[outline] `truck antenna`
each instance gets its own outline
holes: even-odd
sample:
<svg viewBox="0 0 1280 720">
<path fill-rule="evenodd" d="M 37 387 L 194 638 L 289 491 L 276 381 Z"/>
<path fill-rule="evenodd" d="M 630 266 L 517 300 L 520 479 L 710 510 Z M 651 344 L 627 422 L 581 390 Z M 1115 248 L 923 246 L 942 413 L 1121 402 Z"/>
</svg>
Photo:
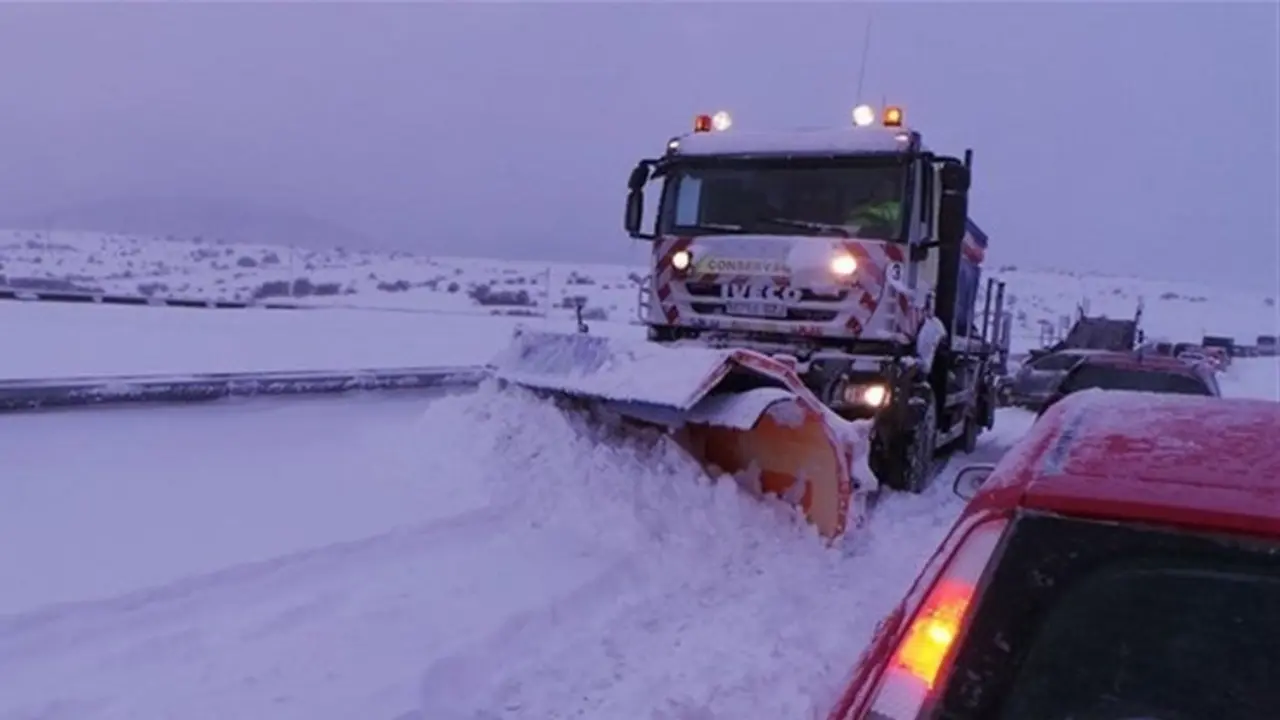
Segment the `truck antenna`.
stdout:
<svg viewBox="0 0 1280 720">
<path fill-rule="evenodd" d="M 863 89 L 868 60 L 869 51 L 872 34 L 874 11 L 874 7 L 869 7 L 864 34 L 864 40 L 861 58 L 858 71 L 858 77 L 856 89 L 856 104 L 861 104 L 863 97 Z"/>
</svg>

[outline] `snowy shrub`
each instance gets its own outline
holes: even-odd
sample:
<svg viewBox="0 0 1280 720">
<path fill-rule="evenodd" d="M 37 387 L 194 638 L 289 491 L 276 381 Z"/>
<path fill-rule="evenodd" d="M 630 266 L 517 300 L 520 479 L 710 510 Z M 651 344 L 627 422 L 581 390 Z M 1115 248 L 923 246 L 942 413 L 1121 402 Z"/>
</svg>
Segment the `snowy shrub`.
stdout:
<svg viewBox="0 0 1280 720">
<path fill-rule="evenodd" d="M 487 306 L 531 307 L 537 305 L 527 290 L 495 290 L 491 285 L 473 285 L 467 293 L 478 305 Z"/>
<path fill-rule="evenodd" d="M 264 282 L 256 288 L 252 294 L 252 299 L 259 300 L 278 297 L 332 296 L 340 294 L 342 290 L 341 284 L 336 282 L 314 283 L 305 278 L 298 278 L 291 282 L 286 280 L 270 281 Z"/>
<path fill-rule="evenodd" d="M 386 292 L 403 292 L 409 290 L 412 285 L 406 280 L 401 279 L 393 282 L 379 282 L 376 287 L 379 291 Z"/>
</svg>

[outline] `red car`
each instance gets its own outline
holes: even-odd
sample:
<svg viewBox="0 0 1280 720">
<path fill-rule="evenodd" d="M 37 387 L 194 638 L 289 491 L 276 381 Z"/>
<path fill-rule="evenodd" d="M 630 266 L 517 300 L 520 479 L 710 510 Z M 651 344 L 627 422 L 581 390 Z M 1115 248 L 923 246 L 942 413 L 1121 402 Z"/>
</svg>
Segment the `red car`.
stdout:
<svg viewBox="0 0 1280 720">
<path fill-rule="evenodd" d="M 1067 396 L 1088 389 L 1121 390 L 1213 396 L 1221 396 L 1221 391 L 1213 370 L 1206 366 L 1164 356 L 1142 353 L 1103 352 L 1085 355 L 1060 379 L 1039 411 L 1042 415 L 1049 408 Z"/>
<path fill-rule="evenodd" d="M 851 720 L 998 719 L 1019 720 L 1274 720 L 1280 717 L 1280 443 L 1280 402 L 1142 393 L 1085 391 L 1068 397 L 1051 409 L 992 471 L 897 609 L 882 623 L 830 718 Z"/>
</svg>

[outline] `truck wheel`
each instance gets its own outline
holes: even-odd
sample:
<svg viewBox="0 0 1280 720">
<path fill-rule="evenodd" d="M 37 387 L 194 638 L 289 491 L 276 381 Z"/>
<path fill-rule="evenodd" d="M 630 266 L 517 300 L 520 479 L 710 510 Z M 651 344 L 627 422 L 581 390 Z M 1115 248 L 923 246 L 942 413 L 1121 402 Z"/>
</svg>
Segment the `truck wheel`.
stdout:
<svg viewBox="0 0 1280 720">
<path fill-rule="evenodd" d="M 918 422 L 913 427 L 900 429 L 895 435 L 885 438 L 878 433 L 872 444 L 872 459 L 879 459 L 872 468 L 880 481 L 892 489 L 913 493 L 920 493 L 926 489 L 932 479 L 933 461 L 936 449 L 937 411 L 932 393 L 927 391 L 916 397 L 926 402 Z"/>
</svg>

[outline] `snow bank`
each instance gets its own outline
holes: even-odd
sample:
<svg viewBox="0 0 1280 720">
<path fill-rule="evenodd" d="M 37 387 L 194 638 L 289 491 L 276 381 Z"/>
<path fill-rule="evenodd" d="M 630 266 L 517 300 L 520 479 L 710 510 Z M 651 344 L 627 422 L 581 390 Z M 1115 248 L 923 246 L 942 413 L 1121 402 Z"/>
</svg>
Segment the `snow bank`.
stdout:
<svg viewBox="0 0 1280 720">
<path fill-rule="evenodd" d="M 469 428 L 466 449 L 478 459 L 476 482 L 485 484 L 497 502 L 517 503 L 531 525 L 577 538 L 584 550 L 615 552 L 628 569 L 626 586 L 530 621 L 508 626 L 469 651 L 437 660 L 422 676 L 420 717 L 435 720 L 482 717 L 800 717 L 825 712 L 875 625 L 902 593 L 934 543 L 943 535 L 956 509 L 946 482 L 924 497 L 891 498 L 879 508 L 865 537 L 842 549 L 828 549 L 784 504 L 754 501 L 730 482 L 711 483 L 677 447 L 660 436 L 622 432 L 616 424 L 596 425 L 518 390 L 501 391 L 491 384 L 474 395 L 443 399 L 432 406 L 424 423 L 448 417 Z"/>
<path fill-rule="evenodd" d="M 1280 401 L 1280 361 L 1275 358 L 1237 358 L 1219 377 L 1219 383 L 1224 396 L 1233 397 L 1248 397 Z"/>
</svg>

